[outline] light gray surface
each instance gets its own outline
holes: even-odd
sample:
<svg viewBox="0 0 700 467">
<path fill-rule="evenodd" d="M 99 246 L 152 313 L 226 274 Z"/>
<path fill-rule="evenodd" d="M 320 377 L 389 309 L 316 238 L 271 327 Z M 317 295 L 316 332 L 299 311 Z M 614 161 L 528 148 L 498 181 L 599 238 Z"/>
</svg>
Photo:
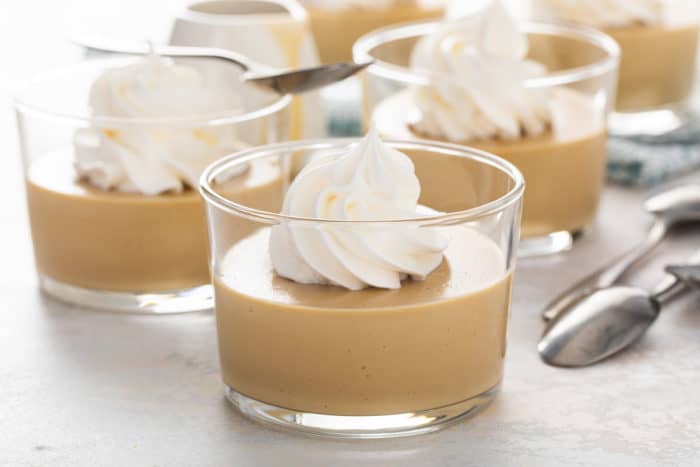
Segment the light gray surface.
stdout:
<svg viewBox="0 0 700 467">
<path fill-rule="evenodd" d="M 606 204 L 598 231 L 582 241 L 574 252 L 556 258 L 523 262 L 517 274 L 505 381 L 501 398 L 481 415 L 439 434 L 414 439 L 356 442 L 324 441 L 293 436 L 260 428 L 237 415 L 225 402 L 219 378 L 213 315 L 207 313 L 165 317 L 133 316 L 73 309 L 40 296 L 35 288 L 25 221 L 4 224 L 4 238 L 16 240 L 3 257 L 1 290 L 4 302 L 0 317 L 0 465 L 182 465 L 440 465 L 582 465 L 693 465 L 700 441 L 698 399 L 700 392 L 700 327 L 699 298 L 687 300 L 663 317 L 641 344 L 614 361 L 590 369 L 570 371 L 545 367 L 538 359 L 534 346 L 542 326 L 538 316 L 539 308 L 553 292 L 636 239 L 647 221 L 636 211 L 638 195 L 611 189 L 606 194 Z M 681 258 L 693 243 L 698 244 L 697 231 L 686 231 L 664 248 L 664 256 Z M 10 209 L 16 213 L 24 208 L 20 204 Z M 645 282 L 658 278 L 653 273 Z"/>
<path fill-rule="evenodd" d="M 538 310 L 552 294 L 610 257 L 639 241 L 649 221 L 639 210 L 640 192 L 608 188 L 597 228 L 569 254 L 521 263 L 516 279 L 505 380 L 501 396 L 482 415 L 440 433 L 412 439 L 343 442 L 305 438 L 263 429 L 237 415 L 224 400 L 218 370 L 213 315 L 203 314 L 164 317 L 130 316 L 73 309 L 41 297 L 36 290 L 14 130 L 6 95 L 1 95 L 0 142 L 4 157 L 0 161 L 0 296 L 0 466 L 125 466 L 256 465 L 321 466 L 334 465 L 403 466 L 520 466 L 697 465 L 700 430 L 700 297 L 687 298 L 665 314 L 642 342 L 620 358 L 594 368 L 570 371 L 545 367 L 537 357 L 534 346 L 542 328 Z M 75 58 L 75 51 L 35 33 L 40 30 L 55 31 L 66 8 L 103 2 L 74 1 L 59 2 L 25 2 L 14 15 L 0 15 L 0 40 L 12 67 L 0 73 L 0 89 L 12 88 L 32 71 Z M 684 230 L 660 250 L 665 259 L 681 259 L 700 244 L 699 230 Z M 638 280 L 650 285 L 660 278 L 657 271 Z M 47 8 L 36 18 L 37 5 Z"/>
</svg>

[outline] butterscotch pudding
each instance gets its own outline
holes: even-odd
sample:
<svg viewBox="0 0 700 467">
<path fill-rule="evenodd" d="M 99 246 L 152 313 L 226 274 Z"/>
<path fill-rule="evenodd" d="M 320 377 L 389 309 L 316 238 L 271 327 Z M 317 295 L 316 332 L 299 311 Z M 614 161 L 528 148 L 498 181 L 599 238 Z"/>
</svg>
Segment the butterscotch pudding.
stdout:
<svg viewBox="0 0 700 467">
<path fill-rule="evenodd" d="M 371 31 L 392 24 L 440 18 L 444 12 L 444 0 L 302 0 L 309 13 L 312 28 L 322 61 L 326 63 L 332 63 L 352 60 L 352 45 L 361 36 Z"/>
<path fill-rule="evenodd" d="M 357 60 L 374 59 L 375 63 L 368 71 L 365 83 L 367 120 L 372 119 L 383 137 L 394 139 L 431 139 L 471 146 L 494 153 L 514 163 L 524 175 L 527 183 L 522 222 L 522 255 L 553 253 L 569 247 L 575 234 L 586 230 L 594 222 L 604 179 L 606 144 L 605 120 L 613 93 L 618 49 L 612 40 L 594 31 L 582 31 L 554 25 L 516 24 L 497 0 L 467 16 L 436 23 L 396 27 L 367 36 L 355 46 Z M 455 187 L 442 196 L 459 196 L 463 187 Z"/>
<path fill-rule="evenodd" d="M 390 436 L 431 431 L 478 409 L 491 399 L 502 378 L 511 283 L 523 181 L 515 168 L 492 155 L 431 143 L 383 143 L 375 130 L 349 148 L 345 142 L 299 143 L 248 152 L 251 161 L 292 157 L 300 152 L 323 151 L 291 181 L 279 214 L 261 211 L 251 196 L 246 204 L 223 194 L 214 182 L 218 172 L 237 166 L 235 158 L 205 172 L 202 191 L 207 201 L 212 245 L 219 245 L 212 252 L 218 336 L 223 379 L 229 399 L 247 415 L 260 420 L 305 431 L 336 436 Z M 436 177 L 455 184 L 471 185 L 470 194 L 451 200 L 452 213 L 426 205 L 442 188 L 426 185 Z"/>
<path fill-rule="evenodd" d="M 206 227 L 202 202 L 196 190 L 197 180 L 205 166 L 221 157 L 249 146 L 251 142 L 268 142 L 278 129 L 270 117 L 286 108 L 289 98 L 269 100 L 273 106 L 257 108 L 265 117 L 250 119 L 235 85 L 227 87 L 194 66 L 179 64 L 154 56 L 135 61 L 111 60 L 87 63 L 35 83 L 19 96 L 17 105 L 25 157 L 27 198 L 37 267 L 42 288 L 58 298 L 86 306 L 124 310 L 141 309 L 157 312 L 187 311 L 211 307 Z M 282 168 L 277 164 L 249 164 L 221 180 L 229 192 L 254 192 L 272 208 L 279 206 L 282 193 Z M 59 84 L 66 98 L 58 97 L 55 108 L 61 109 L 64 100 L 69 109 L 49 113 L 40 96 Z M 86 102 L 86 89 L 89 95 L 89 115 L 70 116 L 70 101 Z M 253 139 L 238 136 L 242 129 L 260 131 Z"/>
<path fill-rule="evenodd" d="M 571 1 L 565 0 L 535 0 L 535 11 L 540 17 L 577 23 L 597 28 L 612 36 L 620 45 L 622 53 L 616 109 L 624 112 L 646 110 L 685 102 L 691 94 L 694 82 L 699 28 L 697 14 L 698 7 L 695 0 L 620 0 L 612 2 L 604 0 Z"/>
<path fill-rule="evenodd" d="M 511 140 L 456 140 L 460 143 L 500 155 L 518 166 L 528 182 L 523 211 L 522 236 L 526 238 L 545 236 L 553 232 L 562 231 L 576 232 L 593 223 L 597 209 L 604 176 L 606 135 L 601 122 L 596 119 L 592 103 L 578 94 L 562 90 L 551 101 L 550 106 L 556 118 L 549 130 L 539 135 Z M 419 137 L 427 139 L 436 139 L 429 133 L 420 132 L 414 125 L 420 118 L 413 102 L 413 94 L 407 90 L 390 97 L 375 108 L 374 117 L 382 134 L 391 139 L 406 139 Z M 558 200 L 552 193 L 566 193 L 566 198 Z M 397 115 L 409 116 L 402 122 L 396 119 Z M 450 195 L 460 195 L 451 190 Z M 567 174 L 562 177 L 553 174 Z"/>
<path fill-rule="evenodd" d="M 53 280 L 83 288 L 107 291 L 136 292 L 174 291 L 201 286 L 209 282 L 209 270 L 207 262 L 207 239 L 204 212 L 199 194 L 189 187 L 181 192 L 167 192 L 150 196 L 127 192 L 102 190 L 85 181 L 80 181 L 72 165 L 71 154 L 67 152 L 48 155 L 32 164 L 27 179 L 27 193 L 37 267 L 40 272 Z M 257 199 L 264 198 L 271 209 L 279 205 L 282 190 L 279 164 L 254 164 L 225 185 L 229 192 L 256 192 Z"/>
</svg>

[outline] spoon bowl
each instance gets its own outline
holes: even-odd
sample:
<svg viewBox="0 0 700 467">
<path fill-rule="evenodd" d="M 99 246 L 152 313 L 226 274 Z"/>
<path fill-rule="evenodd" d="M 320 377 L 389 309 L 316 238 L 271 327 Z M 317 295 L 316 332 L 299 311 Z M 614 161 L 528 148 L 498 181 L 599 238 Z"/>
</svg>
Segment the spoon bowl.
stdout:
<svg viewBox="0 0 700 467">
<path fill-rule="evenodd" d="M 660 302 L 643 289 L 619 286 L 595 291 L 581 298 L 571 306 L 567 313 L 561 314 L 549 322 L 542 338 L 538 345 L 538 350 L 542 359 L 550 365 L 564 367 L 579 367 L 591 365 L 605 359 L 629 346 L 641 337 L 656 320 L 660 312 Z"/>
<path fill-rule="evenodd" d="M 244 80 L 261 87 L 272 90 L 280 94 L 298 94 L 321 88 L 341 81 L 356 74 L 370 65 L 372 63 L 368 62 L 363 64 L 349 63 L 340 63 L 287 71 L 275 74 L 259 75 L 248 73 L 244 75 Z"/>
<path fill-rule="evenodd" d="M 687 184 L 689 185 L 680 185 L 650 197 L 645 201 L 644 206 L 645 210 L 656 217 L 664 218 L 670 224 L 677 224 L 687 222 L 695 222 L 700 221 L 700 185 Z"/>
<path fill-rule="evenodd" d="M 652 293 L 638 288 L 618 286 L 595 290 L 571 302 L 566 313 L 560 314 L 550 321 L 538 345 L 538 350 L 544 362 L 554 366 L 569 367 L 579 367 L 591 365 L 607 358 L 625 349 L 639 339 L 656 320 L 661 310 L 661 304 L 669 301 L 683 292 L 700 288 L 700 250 L 690 257 L 686 263 L 670 265 L 665 268 L 666 275 Z"/>
</svg>

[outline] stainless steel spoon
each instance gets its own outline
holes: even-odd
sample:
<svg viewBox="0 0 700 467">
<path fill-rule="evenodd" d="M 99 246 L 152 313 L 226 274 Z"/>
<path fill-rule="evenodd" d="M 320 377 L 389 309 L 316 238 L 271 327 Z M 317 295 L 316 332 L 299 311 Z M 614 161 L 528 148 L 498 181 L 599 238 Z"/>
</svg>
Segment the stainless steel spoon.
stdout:
<svg viewBox="0 0 700 467">
<path fill-rule="evenodd" d="M 340 63 L 293 70 L 282 70 L 258 63 L 238 53 L 224 49 L 205 47 L 192 47 L 172 46 L 134 45 L 106 43 L 96 38 L 79 37 L 74 42 L 90 50 L 115 53 L 137 55 L 145 55 L 151 53 L 169 57 L 210 58 L 223 60 L 236 65 L 244 71 L 241 79 L 245 81 L 280 94 L 298 94 L 324 87 L 343 80 L 359 72 L 371 64 L 371 62 L 361 64 L 349 63 Z"/>
<path fill-rule="evenodd" d="M 563 292 L 546 306 L 542 315 L 544 319 L 548 321 L 565 312 L 587 295 L 592 293 L 599 289 L 612 286 L 628 271 L 637 264 L 657 246 L 665 237 L 673 226 L 685 222 L 700 222 L 700 185 L 694 185 L 677 186 L 648 198 L 644 204 L 645 210 L 654 216 L 655 220 L 644 242 L 620 257 L 584 278 Z"/>
<path fill-rule="evenodd" d="M 588 366 L 601 361 L 625 349 L 639 339 L 655 321 L 661 310 L 661 304 L 668 301 L 690 286 L 700 287 L 700 251 L 690 259 L 687 264 L 667 267 L 665 271 L 673 275 L 665 277 L 652 294 L 640 288 L 618 286 L 599 290 L 579 300 L 566 314 L 558 316 L 549 323 L 538 345 L 538 350 L 543 361 L 553 366 L 570 367 Z"/>
</svg>

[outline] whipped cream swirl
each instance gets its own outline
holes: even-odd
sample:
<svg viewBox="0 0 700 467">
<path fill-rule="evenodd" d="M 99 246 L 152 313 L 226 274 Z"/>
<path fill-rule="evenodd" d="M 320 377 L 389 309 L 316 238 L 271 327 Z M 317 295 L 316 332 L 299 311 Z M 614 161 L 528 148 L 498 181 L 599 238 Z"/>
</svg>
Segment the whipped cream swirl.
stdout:
<svg viewBox="0 0 700 467">
<path fill-rule="evenodd" d="M 100 128 L 92 127 L 78 130 L 74 137 L 75 166 L 78 177 L 103 190 L 114 190 L 154 195 L 166 192 L 180 192 L 186 187 L 195 187 L 204 168 L 218 158 L 242 148 L 245 144 L 237 140 L 233 126 L 197 128 L 133 122 L 122 127 Z M 134 64 L 105 71 L 93 84 L 90 94 L 91 113 L 97 117 L 144 118 L 160 118 L 197 116 L 212 117 L 237 111 L 242 106 L 235 87 L 215 86 L 197 69 L 152 55 Z"/>
<path fill-rule="evenodd" d="M 535 4 L 536 14 L 543 17 L 570 21 L 595 27 L 618 27 L 639 24 L 658 24 L 663 22 L 668 4 L 668 0 L 538 0 Z"/>
<path fill-rule="evenodd" d="M 341 286 L 351 290 L 359 290 L 369 286 L 391 289 L 399 289 L 403 278 L 423 279 L 441 264 L 448 240 L 433 229 L 399 224 L 394 226 L 329 224 L 307 225 L 291 221 L 273 226 L 270 239 L 270 251 L 273 267 L 280 276 L 305 284 L 328 284 Z M 300 172 L 290 187 L 284 201 L 282 213 L 287 215 L 332 220 L 355 221 L 377 221 L 420 217 L 418 203 L 421 187 L 409 157 L 383 143 L 374 127 L 361 142 L 341 156 L 328 156 L 313 161 Z"/>
<path fill-rule="evenodd" d="M 465 17 L 445 21 L 434 34 L 422 38 L 414 48 L 411 59 L 411 68 L 418 71 L 429 71 L 432 78 L 431 86 L 416 86 L 413 90 L 415 103 L 421 114 L 413 126 L 414 131 L 428 136 L 456 141 L 503 139 L 511 140 L 544 133 L 552 122 L 546 92 L 540 89 L 528 89 L 523 86 L 523 80 L 544 75 L 547 69 L 540 64 L 526 59 L 529 46 L 526 36 L 520 32 L 500 1 L 496 0 L 489 3 L 485 8 Z"/>
</svg>

